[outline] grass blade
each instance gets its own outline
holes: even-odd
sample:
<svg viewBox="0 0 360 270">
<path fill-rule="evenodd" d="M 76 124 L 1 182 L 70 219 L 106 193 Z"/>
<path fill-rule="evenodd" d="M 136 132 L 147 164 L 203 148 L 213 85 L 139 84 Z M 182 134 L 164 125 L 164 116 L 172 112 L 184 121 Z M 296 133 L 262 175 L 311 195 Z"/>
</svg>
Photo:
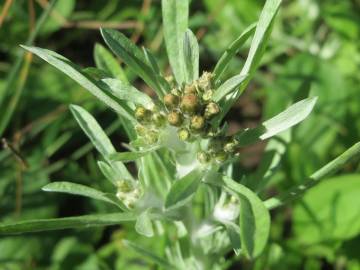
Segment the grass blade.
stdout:
<svg viewBox="0 0 360 270">
<path fill-rule="evenodd" d="M 111 194 L 107 194 L 92 188 L 79 184 L 68 182 L 54 182 L 44 186 L 42 189 L 43 191 L 52 192 L 67 193 L 69 194 L 82 196 L 98 200 L 104 201 L 117 206 L 118 207 L 124 210 L 125 209 L 126 211 L 126 206 L 122 205 L 115 195 Z"/>
<path fill-rule="evenodd" d="M 186 83 L 190 83 L 198 79 L 199 75 L 199 46 L 196 37 L 192 32 L 190 29 L 187 29 L 184 36 L 184 45 L 183 43 L 185 68 L 186 76 Z"/>
<path fill-rule="evenodd" d="M 110 214 L 102 214 L 86 215 L 74 217 L 59 218 L 49 219 L 42 219 L 22 221 L 18 222 L 6 223 L 0 223 L 0 235 L 20 234 L 23 233 L 36 232 L 67 229 L 74 228 L 87 228 L 101 226 L 117 225 L 122 222 L 129 221 L 133 221 L 136 219 L 135 214 L 131 213 L 114 213 Z"/>
<path fill-rule="evenodd" d="M 189 5 L 189 0 L 162 0 L 162 11 L 163 21 L 164 35 L 167 52 L 169 59 L 170 64 L 175 78 L 178 84 L 180 85 L 186 81 L 185 66 L 183 54 L 183 39 L 185 31 L 188 27 Z"/>
<path fill-rule="evenodd" d="M 302 184 L 291 189 L 278 197 L 268 199 L 265 204 L 268 209 L 273 209 L 281 206 L 290 202 L 291 201 L 296 199 L 303 195 L 306 191 L 314 186 L 320 182 L 324 178 L 330 176 L 340 169 L 348 162 L 352 159 L 360 156 L 360 141 L 347 150 L 342 154 L 311 175 L 307 181 Z"/>
<path fill-rule="evenodd" d="M 218 61 L 214 69 L 213 74 L 214 75 L 213 79 L 215 83 L 219 80 L 221 76 L 226 69 L 228 65 L 231 60 L 238 52 L 255 30 L 256 24 L 252 24 L 247 28 L 244 31 L 237 39 L 233 41 L 225 51 Z"/>
</svg>

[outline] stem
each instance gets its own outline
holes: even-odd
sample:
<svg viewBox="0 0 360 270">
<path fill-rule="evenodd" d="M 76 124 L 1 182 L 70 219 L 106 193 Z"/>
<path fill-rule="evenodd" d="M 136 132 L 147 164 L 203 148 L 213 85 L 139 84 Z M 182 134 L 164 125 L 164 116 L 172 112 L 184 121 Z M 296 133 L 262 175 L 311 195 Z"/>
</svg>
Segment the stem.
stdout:
<svg viewBox="0 0 360 270">
<path fill-rule="evenodd" d="M 304 194 L 307 190 L 311 188 L 317 184 L 325 177 L 327 177 L 333 174 L 341 168 L 341 167 L 352 159 L 360 154 L 360 141 L 351 147 L 342 154 L 311 175 L 308 180 L 304 183 L 293 188 L 288 191 L 277 197 L 271 198 L 265 201 L 265 206 L 269 209 L 273 209 L 281 206 L 291 201 L 296 199 Z"/>
</svg>

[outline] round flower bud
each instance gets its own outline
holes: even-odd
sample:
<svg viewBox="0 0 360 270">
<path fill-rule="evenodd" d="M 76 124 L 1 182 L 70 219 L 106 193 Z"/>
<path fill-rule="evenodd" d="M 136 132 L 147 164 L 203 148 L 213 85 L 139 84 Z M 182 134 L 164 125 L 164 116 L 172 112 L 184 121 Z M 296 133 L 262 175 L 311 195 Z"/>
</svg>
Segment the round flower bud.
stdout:
<svg viewBox="0 0 360 270">
<path fill-rule="evenodd" d="M 213 94 L 213 90 L 209 89 L 210 90 L 206 90 L 202 96 L 202 99 L 205 101 L 210 101 L 212 98 Z"/>
<path fill-rule="evenodd" d="M 186 85 L 184 88 L 184 93 L 187 94 L 196 94 L 196 88 L 194 84 L 190 84 L 192 85 Z"/>
<path fill-rule="evenodd" d="M 174 126 L 179 126 L 181 125 L 183 121 L 183 117 L 182 116 L 179 112 L 174 111 L 170 112 L 167 116 L 167 119 L 169 123 L 170 124 Z"/>
<path fill-rule="evenodd" d="M 209 162 L 210 162 L 211 158 L 211 156 L 207 153 L 203 151 L 199 151 L 201 152 L 198 152 L 197 157 L 198 161 L 203 164 L 205 164 Z"/>
<path fill-rule="evenodd" d="M 141 106 L 140 106 L 135 109 L 135 117 L 138 121 L 142 122 L 143 121 L 147 121 L 151 116 L 151 111 Z"/>
<path fill-rule="evenodd" d="M 205 125 L 205 121 L 204 117 L 203 117 L 199 115 L 196 115 L 191 118 L 191 120 L 190 127 L 195 130 L 198 131 L 203 129 Z"/>
<path fill-rule="evenodd" d="M 147 130 L 147 128 L 142 125 L 136 125 L 135 128 L 136 133 L 141 136 L 144 136 L 146 134 Z"/>
<path fill-rule="evenodd" d="M 214 102 L 210 102 L 209 105 L 208 103 L 205 109 L 205 113 L 204 115 L 206 119 L 209 119 L 217 115 L 220 111 L 220 109 L 218 105 Z"/>
<path fill-rule="evenodd" d="M 171 93 L 167 94 L 166 94 L 163 99 L 164 103 L 166 107 L 171 109 L 172 108 L 176 108 L 174 107 L 178 106 L 179 102 L 179 97 Z"/>
<path fill-rule="evenodd" d="M 188 94 L 184 95 L 181 101 L 181 106 L 180 104 L 182 111 L 183 111 L 189 114 L 191 114 L 195 113 L 199 106 L 199 104 L 198 97 L 194 94 Z"/>
<path fill-rule="evenodd" d="M 186 141 L 190 138 L 190 134 L 188 130 L 186 129 L 180 129 L 178 132 L 178 136 L 181 141 Z"/>
<path fill-rule="evenodd" d="M 206 90 L 212 89 L 211 88 L 211 80 L 213 76 L 212 74 L 208 72 L 204 72 L 200 78 L 199 77 L 198 83 L 199 87 L 205 91 Z"/>
</svg>

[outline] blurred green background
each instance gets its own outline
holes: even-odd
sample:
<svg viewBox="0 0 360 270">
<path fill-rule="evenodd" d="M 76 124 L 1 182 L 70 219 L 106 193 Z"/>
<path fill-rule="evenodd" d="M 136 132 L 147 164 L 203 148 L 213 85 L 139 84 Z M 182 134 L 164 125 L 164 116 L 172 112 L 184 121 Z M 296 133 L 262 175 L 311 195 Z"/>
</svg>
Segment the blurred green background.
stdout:
<svg viewBox="0 0 360 270">
<path fill-rule="evenodd" d="M 0 152 L 0 221 L 68 216 L 116 210 L 104 204 L 81 198 L 43 193 L 40 188 L 50 181 L 59 180 L 73 181 L 106 190 L 110 188 L 97 169 L 96 153 L 69 113 L 68 105 L 74 103 L 86 107 L 106 129 L 116 146 L 120 148 L 124 138 L 117 116 L 78 85 L 43 61 L 24 52 L 18 45 L 29 43 L 56 51 L 84 67 L 94 66 L 93 51 L 95 43 L 103 43 L 98 29 L 103 26 L 120 30 L 138 44 L 153 51 L 163 69 L 168 70 L 161 24 L 161 1 L 157 0 L 92 0 L 58 0 L 53 10 L 42 24 L 41 17 L 49 4 L 48 0 L 2 0 L 0 4 L 0 134 L 4 147 Z M 270 181 L 272 187 L 261 194 L 264 198 L 302 181 L 313 172 L 360 139 L 360 0 L 294 0 L 284 1 L 275 23 L 271 39 L 257 75 L 228 117 L 232 130 L 253 125 L 280 112 L 292 102 L 310 91 L 320 97 L 314 112 L 304 123 L 292 130 L 293 139 L 288 145 L 279 170 Z M 272 229 L 269 247 L 256 262 L 246 262 L 234 258 L 232 269 L 345 269 L 360 269 L 360 164 L 349 164 L 341 173 L 316 187 L 300 201 L 272 213 Z M 0 269 L 155 269 L 154 265 L 138 257 L 120 243 L 123 238 L 131 239 L 151 249 L 162 249 L 165 243 L 139 237 L 129 228 L 112 227 L 103 229 L 73 230 L 0 238 Z M 265 1 L 255 0 L 199 0 L 190 2 L 190 26 L 200 40 L 200 65 L 202 70 L 211 70 L 223 51 L 247 26 L 256 21 Z M 244 151 L 238 170 L 254 171 L 258 164 L 265 145 L 257 145 Z M 238 73 L 247 55 L 248 46 L 242 49 L 227 71 L 226 77 Z M 125 72 L 129 79 L 145 91 L 149 90 L 124 66 Z"/>
</svg>

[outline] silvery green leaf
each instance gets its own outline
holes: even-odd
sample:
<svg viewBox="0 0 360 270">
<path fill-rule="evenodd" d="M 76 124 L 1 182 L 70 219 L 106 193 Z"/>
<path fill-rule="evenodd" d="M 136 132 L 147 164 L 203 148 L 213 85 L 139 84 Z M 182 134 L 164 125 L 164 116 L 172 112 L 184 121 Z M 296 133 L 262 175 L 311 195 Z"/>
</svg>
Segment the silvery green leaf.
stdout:
<svg viewBox="0 0 360 270">
<path fill-rule="evenodd" d="M 186 81 L 185 65 L 184 61 L 183 52 L 183 40 L 184 34 L 188 26 L 189 3 L 188 0 L 162 0 L 162 9 L 163 25 L 165 42 L 170 64 L 175 78 L 178 84 L 180 85 Z"/>
<path fill-rule="evenodd" d="M 123 240 L 124 244 L 129 247 L 131 248 L 140 255 L 149 260 L 157 264 L 165 269 L 178 269 L 178 268 L 170 263 L 170 262 L 163 258 L 158 255 L 155 254 L 148 249 L 146 249 L 137 244 L 127 240 Z"/>
<path fill-rule="evenodd" d="M 236 139 L 238 140 L 240 145 L 243 146 L 254 143 L 260 140 L 265 140 L 288 129 L 304 120 L 310 114 L 314 107 L 318 97 L 311 97 L 300 101 L 292 105 L 288 108 L 279 114 L 272 118 L 262 123 L 262 125 L 252 129 L 248 129 L 235 135 Z"/>
<path fill-rule="evenodd" d="M 264 52 L 267 44 L 273 23 L 275 17 L 282 1 L 283 0 L 267 0 L 263 8 L 258 22 L 256 28 L 253 40 L 252 40 L 248 56 L 245 63 L 243 68 L 240 74 L 243 75 L 248 74 L 252 74 L 257 67 Z"/>
<path fill-rule="evenodd" d="M 223 176 L 223 179 L 225 187 L 236 195 L 237 195 L 240 200 L 240 210 L 239 223 L 240 229 L 241 245 L 251 259 L 260 255 L 265 247 L 269 236 L 270 224 L 270 216 L 269 212 L 262 201 L 258 197 L 256 194 L 246 187 L 236 182 L 228 176 Z"/>
<path fill-rule="evenodd" d="M 95 63 L 98 68 L 103 70 L 109 74 L 111 74 L 113 78 L 116 78 L 126 83 L 128 82 L 128 81 L 124 72 L 120 64 L 114 56 L 104 47 L 100 44 L 96 43 L 94 50 L 94 57 Z"/>
<path fill-rule="evenodd" d="M 104 131 L 97 122 L 93 116 L 80 106 L 74 105 L 70 105 L 70 109 L 78 123 L 82 129 L 89 138 L 95 147 L 97 149 L 107 162 L 112 163 L 108 158 L 110 154 L 116 153 L 116 151 L 112 144 L 110 140 L 107 136 Z M 126 167 L 120 162 L 113 162 L 114 169 L 117 169 L 124 179 L 133 179 L 131 175 L 128 171 Z"/>
<path fill-rule="evenodd" d="M 253 33 L 255 29 L 256 25 L 257 24 L 253 24 L 244 30 L 244 31 L 237 39 L 232 42 L 222 55 L 218 61 L 214 69 L 213 74 L 213 80 L 216 82 L 220 77 L 226 69 L 226 68 L 233 57 L 237 54 L 239 50 Z"/>
<path fill-rule="evenodd" d="M 165 202 L 165 209 L 173 209 L 182 206 L 188 202 L 197 190 L 202 178 L 202 172 L 199 170 L 194 170 L 183 177 L 175 181 L 171 187 L 166 197 Z"/>
<path fill-rule="evenodd" d="M 151 147 L 151 148 L 144 150 L 140 151 L 126 152 L 119 152 L 113 153 L 109 155 L 110 160 L 114 161 L 129 162 L 134 161 L 148 154 L 149 154 L 159 148 L 160 147 Z"/>
<path fill-rule="evenodd" d="M 141 213 L 137 219 L 135 226 L 135 228 L 138 233 L 143 235 L 147 237 L 152 237 L 154 236 L 154 232 L 153 227 L 149 213 L 150 209 L 147 210 Z"/>
<path fill-rule="evenodd" d="M 221 120 L 226 114 L 238 99 L 248 84 L 260 62 L 262 56 L 265 51 L 265 48 L 270 35 L 274 19 L 281 4 L 282 0 L 267 0 L 261 13 L 250 48 L 248 56 L 244 65 L 239 75 L 243 75 L 250 74 L 242 84 L 240 88 L 229 96 L 226 101 L 222 107 L 221 119 L 216 123 L 220 124 Z"/>
<path fill-rule="evenodd" d="M 89 91 L 98 98 L 118 113 L 129 120 L 135 122 L 133 115 L 130 108 L 126 104 L 116 100 L 110 95 L 104 91 L 96 80 L 90 78 L 88 75 L 81 71 L 81 69 L 66 58 L 52 51 L 35 47 L 21 46 L 25 49 L 33 53 L 41 58 L 64 73 L 77 82 L 83 87 Z"/>
<path fill-rule="evenodd" d="M 138 75 L 143 79 L 145 83 L 149 85 L 157 94 L 161 99 L 166 92 L 166 89 L 163 89 L 161 84 L 160 84 L 156 75 L 153 70 L 146 62 L 143 52 L 132 43 L 126 36 L 119 32 L 115 30 L 111 29 L 101 29 L 101 33 L 106 43 L 113 52 L 117 55 Z"/>
<path fill-rule="evenodd" d="M 98 200 L 104 201 L 115 205 L 121 209 L 126 210 L 127 208 L 119 201 L 115 195 L 111 194 L 107 194 L 92 188 L 79 184 L 68 182 L 54 182 L 44 186 L 42 189 L 43 191 L 54 192 L 66 193 L 70 194 L 83 196 Z"/>
<path fill-rule="evenodd" d="M 102 214 L 86 215 L 73 217 L 46 219 L 27 220 L 18 222 L 4 223 L 0 223 L 0 235 L 21 234 L 21 233 L 34 232 L 68 229 L 73 228 L 86 228 L 102 226 L 117 225 L 123 222 L 128 221 L 133 221 L 137 218 L 134 213 L 112 213 L 110 214 Z"/>
<path fill-rule="evenodd" d="M 234 91 L 243 83 L 248 76 L 249 75 L 236 75 L 225 81 L 215 92 L 212 98 L 215 102 L 218 102 L 225 97 L 225 96 Z"/>
<path fill-rule="evenodd" d="M 199 75 L 199 47 L 196 36 L 193 33 L 190 29 L 187 29 L 184 36 L 184 45 L 183 43 L 184 54 L 183 52 L 185 65 L 186 81 L 188 83 L 190 83 L 198 79 Z"/>
<path fill-rule="evenodd" d="M 117 186 L 117 183 L 122 179 L 121 175 L 118 175 L 118 172 L 111 167 L 108 163 L 102 161 L 98 161 L 97 163 L 102 173 L 106 178 L 108 180 L 114 185 Z"/>
<path fill-rule="evenodd" d="M 136 104 L 141 105 L 147 108 L 151 108 L 154 104 L 152 100 L 149 96 L 133 87 L 132 85 L 124 83 L 121 81 L 117 79 L 106 78 L 106 79 L 101 80 L 109 87 L 109 92 L 110 90 L 111 94 L 120 99 L 132 102 Z"/>
</svg>

